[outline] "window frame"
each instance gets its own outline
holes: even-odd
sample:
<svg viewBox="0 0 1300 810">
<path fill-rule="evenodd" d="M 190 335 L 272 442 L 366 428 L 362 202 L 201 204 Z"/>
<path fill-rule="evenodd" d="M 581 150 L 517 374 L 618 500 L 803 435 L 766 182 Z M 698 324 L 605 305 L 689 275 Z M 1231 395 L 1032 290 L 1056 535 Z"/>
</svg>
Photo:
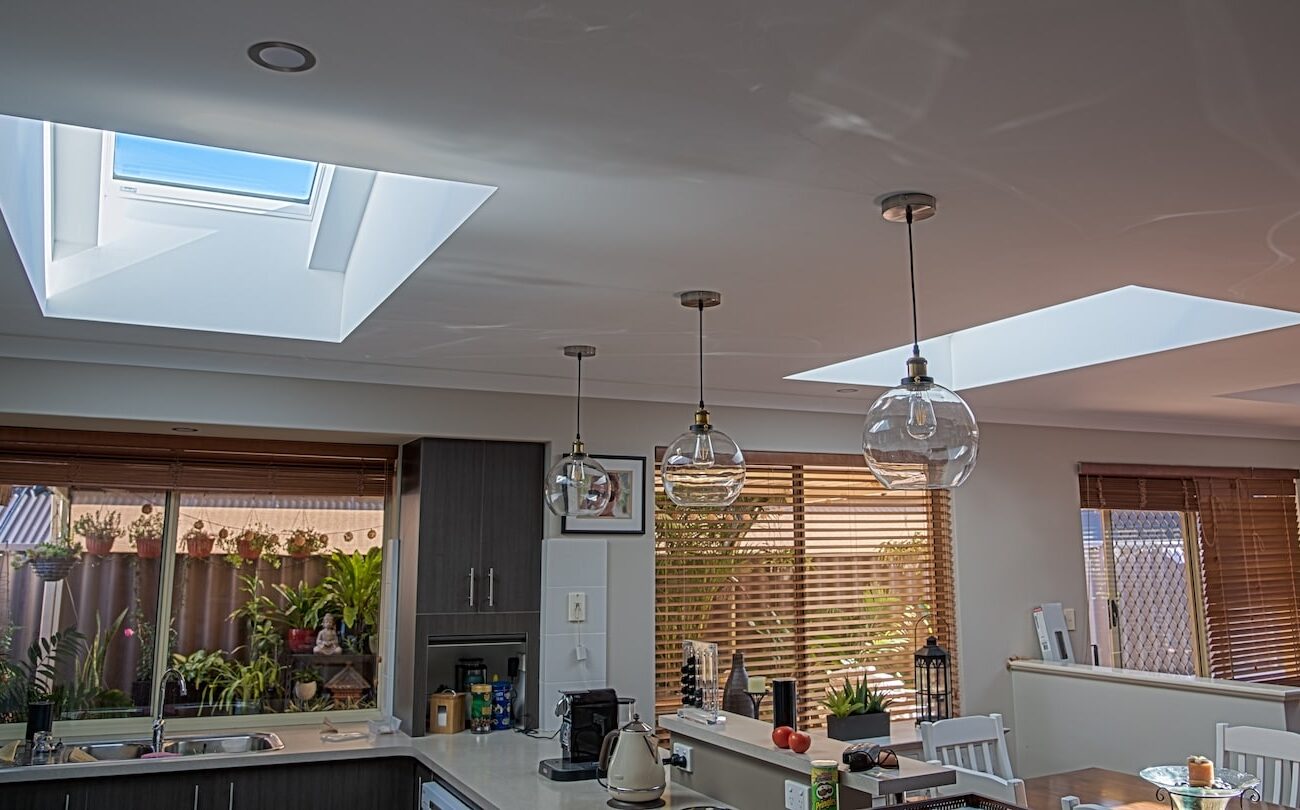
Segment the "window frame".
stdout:
<svg viewBox="0 0 1300 810">
<path fill-rule="evenodd" d="M 304 202 L 273 197 L 222 191 L 201 187 L 117 177 L 114 171 L 117 132 L 103 131 L 100 186 L 105 196 L 111 196 L 120 202 L 133 201 L 164 203 L 233 212 L 306 220 L 314 218 L 320 203 L 327 196 L 335 169 L 334 165 L 318 162 L 309 198 Z"/>
</svg>

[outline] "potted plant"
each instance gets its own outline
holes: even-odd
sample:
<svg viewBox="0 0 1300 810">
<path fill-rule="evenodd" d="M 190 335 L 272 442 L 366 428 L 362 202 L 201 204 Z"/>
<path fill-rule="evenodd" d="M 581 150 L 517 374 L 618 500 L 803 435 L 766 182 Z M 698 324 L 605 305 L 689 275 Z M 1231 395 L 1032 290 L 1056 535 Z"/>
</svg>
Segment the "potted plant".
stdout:
<svg viewBox="0 0 1300 810">
<path fill-rule="evenodd" d="M 0 717 L 7 722 L 17 722 L 26 717 L 28 723 L 27 738 L 34 730 L 49 729 L 48 724 L 61 714 L 66 690 L 59 683 L 60 674 L 73 671 L 86 649 L 86 638 L 71 626 L 46 637 L 38 637 L 31 642 L 24 657 L 11 656 L 12 629 L 8 628 L 0 634 Z"/>
<path fill-rule="evenodd" d="M 316 629 L 330 597 L 321 586 L 310 586 L 301 580 L 295 588 L 280 584 L 273 585 L 274 589 L 283 602 L 284 607 L 275 611 L 274 618 L 287 627 L 287 645 L 292 653 L 312 653 L 316 638 Z"/>
<path fill-rule="evenodd" d="M 73 531 L 84 538 L 87 552 L 99 557 L 105 557 L 110 554 L 115 540 L 123 534 L 120 515 L 117 511 L 104 512 L 97 509 L 93 514 L 83 514 L 72 525 Z"/>
<path fill-rule="evenodd" d="M 187 655 L 173 653 L 173 665 L 187 682 L 193 701 L 198 704 L 196 713 L 200 715 L 205 707 L 213 710 L 217 702 L 217 697 L 234 675 L 233 668 L 229 659 L 220 651 L 209 652 L 199 649 Z"/>
<path fill-rule="evenodd" d="M 223 547 L 229 552 L 226 559 L 234 565 L 241 565 L 245 562 L 255 562 L 265 554 L 274 555 L 280 548 L 280 537 L 261 523 L 256 524 L 224 539 Z M 271 558 L 272 565 L 278 565 L 278 559 Z"/>
<path fill-rule="evenodd" d="M 193 558 L 204 559 L 211 555 L 216 539 L 213 535 L 206 531 L 204 522 L 199 520 L 194 523 L 192 528 L 186 532 L 182 539 L 186 546 L 188 555 Z"/>
<path fill-rule="evenodd" d="M 234 714 L 242 715 L 259 713 L 262 708 L 262 702 L 279 687 L 281 667 L 274 658 L 267 655 L 258 655 L 246 664 L 232 662 L 230 676 L 216 700 L 216 704 Z"/>
<path fill-rule="evenodd" d="M 70 540 L 67 536 L 61 536 L 42 542 L 29 550 L 16 553 L 12 562 L 14 568 L 19 569 L 24 565 L 30 564 L 42 581 L 49 582 L 62 581 L 70 572 L 72 568 L 81 558 L 82 549 L 80 544 Z"/>
<path fill-rule="evenodd" d="M 844 741 L 886 736 L 890 735 L 890 719 L 887 709 L 895 700 L 879 688 L 873 689 L 865 675 L 852 682 L 847 677 L 839 690 L 827 687 L 827 697 L 822 703 L 831 713 L 827 718 L 827 735 L 832 739 Z"/>
<path fill-rule="evenodd" d="M 328 535 L 324 533 L 318 533 L 311 527 L 293 530 L 285 544 L 286 549 L 290 556 L 296 559 L 305 559 L 314 553 L 324 549 L 328 544 Z"/>
<path fill-rule="evenodd" d="M 295 670 L 292 675 L 294 697 L 300 701 L 306 702 L 312 700 L 317 693 L 318 686 L 321 676 L 319 671 L 313 667 Z"/>
<path fill-rule="evenodd" d="M 357 552 L 345 554 L 336 550 L 329 558 L 330 573 L 322 582 L 330 604 L 340 612 L 350 638 L 355 638 L 355 642 L 350 642 L 359 652 L 363 652 L 377 628 L 380 603 L 382 563 L 380 549 L 376 547 L 369 550 L 364 554 Z"/>
<path fill-rule="evenodd" d="M 131 544 L 137 549 L 137 553 L 140 558 L 149 559 L 160 558 L 162 551 L 162 538 L 164 521 L 163 515 L 159 512 L 150 509 L 145 511 L 129 525 L 128 532 Z"/>
</svg>

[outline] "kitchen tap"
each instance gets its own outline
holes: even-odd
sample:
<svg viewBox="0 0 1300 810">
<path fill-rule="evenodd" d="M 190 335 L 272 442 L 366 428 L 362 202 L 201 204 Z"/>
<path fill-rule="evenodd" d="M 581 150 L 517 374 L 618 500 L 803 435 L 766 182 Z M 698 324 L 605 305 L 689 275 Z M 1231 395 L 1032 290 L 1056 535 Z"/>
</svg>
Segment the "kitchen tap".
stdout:
<svg viewBox="0 0 1300 810">
<path fill-rule="evenodd" d="M 165 699 L 165 688 L 169 678 L 173 677 L 179 682 L 179 693 L 182 697 L 187 695 L 186 681 L 179 671 L 174 668 L 169 668 L 161 676 L 159 680 L 157 700 L 152 719 L 152 748 L 154 753 L 161 753 L 163 748 L 165 724 L 162 716 Z"/>
</svg>

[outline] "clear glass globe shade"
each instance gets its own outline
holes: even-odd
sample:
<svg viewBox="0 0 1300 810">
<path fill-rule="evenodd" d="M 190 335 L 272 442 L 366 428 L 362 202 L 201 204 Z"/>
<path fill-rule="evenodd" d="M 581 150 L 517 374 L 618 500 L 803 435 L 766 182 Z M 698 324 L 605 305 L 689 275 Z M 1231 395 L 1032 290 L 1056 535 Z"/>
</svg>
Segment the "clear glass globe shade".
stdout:
<svg viewBox="0 0 1300 810">
<path fill-rule="evenodd" d="M 546 474 L 544 493 L 547 505 L 551 512 L 558 516 L 579 517 L 600 515 L 610 502 L 612 491 L 611 477 L 600 463 L 584 453 L 575 453 L 559 459 Z"/>
<path fill-rule="evenodd" d="M 672 502 L 682 507 L 726 507 L 734 502 L 744 485 L 746 470 L 743 453 L 738 446 L 727 434 L 707 426 L 697 425 L 675 439 L 665 450 L 661 467 L 661 475 L 665 493 Z"/>
<path fill-rule="evenodd" d="M 978 448 L 979 430 L 969 406 L 956 393 L 934 383 L 914 383 L 909 381 L 882 394 L 867 412 L 863 436 L 863 452 L 867 465 L 884 486 L 890 489 L 944 489 L 958 486 L 965 481 L 975 467 Z"/>
</svg>

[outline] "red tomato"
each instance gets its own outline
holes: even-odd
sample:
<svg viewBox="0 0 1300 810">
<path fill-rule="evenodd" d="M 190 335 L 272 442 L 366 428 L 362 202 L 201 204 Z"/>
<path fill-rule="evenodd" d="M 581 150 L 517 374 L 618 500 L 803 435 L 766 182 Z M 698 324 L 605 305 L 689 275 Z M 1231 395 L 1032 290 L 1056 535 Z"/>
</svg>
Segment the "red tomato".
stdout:
<svg viewBox="0 0 1300 810">
<path fill-rule="evenodd" d="M 796 731 L 789 735 L 788 743 L 790 749 L 797 753 L 801 754 L 807 752 L 810 748 L 812 744 L 812 739 L 810 735 L 801 731 Z"/>
<path fill-rule="evenodd" d="M 793 728 L 786 726 L 778 726 L 773 729 L 772 736 L 773 743 L 778 747 L 784 749 L 788 749 L 790 745 L 791 736 L 795 733 Z"/>
</svg>

